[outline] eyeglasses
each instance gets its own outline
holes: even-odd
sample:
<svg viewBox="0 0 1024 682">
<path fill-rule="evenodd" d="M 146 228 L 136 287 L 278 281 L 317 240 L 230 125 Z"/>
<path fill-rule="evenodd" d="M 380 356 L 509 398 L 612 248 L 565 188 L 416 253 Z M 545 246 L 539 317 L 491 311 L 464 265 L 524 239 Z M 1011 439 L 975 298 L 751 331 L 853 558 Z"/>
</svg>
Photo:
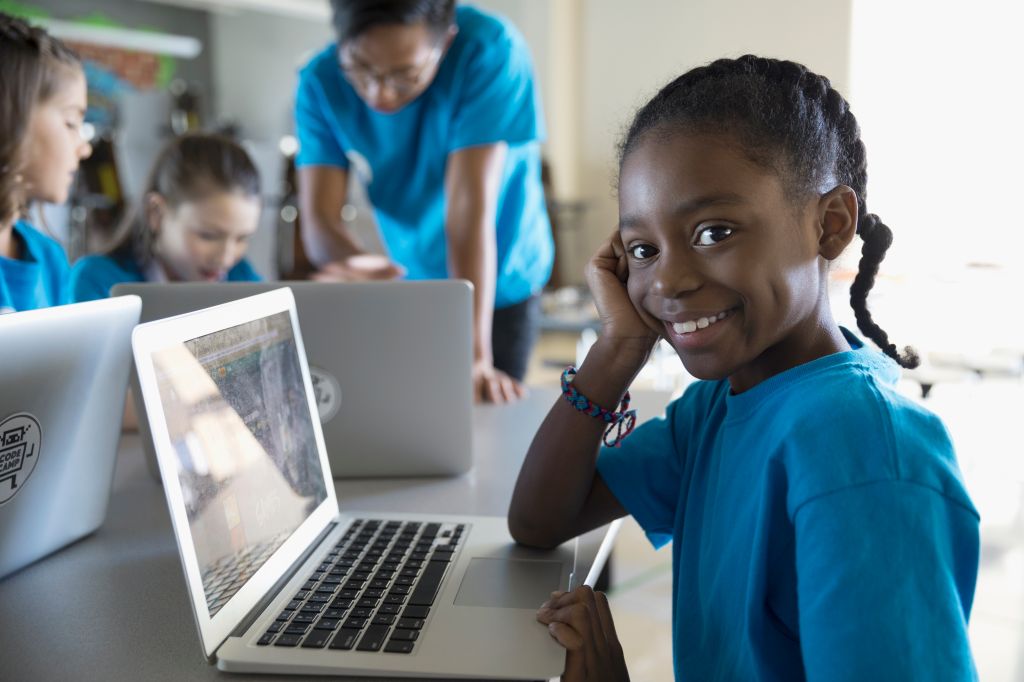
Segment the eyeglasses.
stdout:
<svg viewBox="0 0 1024 682">
<path fill-rule="evenodd" d="M 376 73 L 371 69 L 364 65 L 352 63 L 351 56 L 339 52 L 339 64 L 344 75 L 352 84 L 364 89 L 375 83 L 380 88 L 389 88 L 397 94 L 406 94 L 421 85 L 430 69 L 438 64 L 444 51 L 441 45 L 436 44 L 427 59 L 419 66 L 387 74 Z"/>
</svg>

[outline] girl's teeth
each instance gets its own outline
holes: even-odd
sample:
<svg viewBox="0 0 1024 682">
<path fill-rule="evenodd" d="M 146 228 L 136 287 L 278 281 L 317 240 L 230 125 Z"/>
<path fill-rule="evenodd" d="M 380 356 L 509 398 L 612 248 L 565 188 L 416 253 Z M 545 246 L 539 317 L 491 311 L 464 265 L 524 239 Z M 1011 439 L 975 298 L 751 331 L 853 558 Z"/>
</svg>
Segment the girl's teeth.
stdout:
<svg viewBox="0 0 1024 682">
<path fill-rule="evenodd" d="M 702 317 L 694 321 L 688 321 L 680 323 L 672 323 L 673 332 L 680 334 L 692 333 L 699 329 L 704 329 L 725 318 L 728 313 L 724 311 L 715 315 L 708 317 Z"/>
</svg>

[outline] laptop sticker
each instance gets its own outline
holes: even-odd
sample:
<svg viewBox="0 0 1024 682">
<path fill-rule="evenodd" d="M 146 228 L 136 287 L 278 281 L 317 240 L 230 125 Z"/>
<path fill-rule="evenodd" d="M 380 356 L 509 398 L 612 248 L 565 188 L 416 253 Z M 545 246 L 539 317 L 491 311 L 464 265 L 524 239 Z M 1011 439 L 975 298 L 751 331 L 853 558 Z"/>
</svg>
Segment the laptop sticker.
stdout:
<svg viewBox="0 0 1024 682">
<path fill-rule="evenodd" d="M 0 506 L 12 499 L 22 488 L 38 462 L 41 442 L 41 430 L 37 419 L 29 413 L 16 413 L 0 422 Z"/>
<path fill-rule="evenodd" d="M 341 388 L 337 379 L 331 373 L 310 364 L 309 369 L 319 416 L 321 423 L 326 424 L 337 414 L 341 403 Z"/>
</svg>

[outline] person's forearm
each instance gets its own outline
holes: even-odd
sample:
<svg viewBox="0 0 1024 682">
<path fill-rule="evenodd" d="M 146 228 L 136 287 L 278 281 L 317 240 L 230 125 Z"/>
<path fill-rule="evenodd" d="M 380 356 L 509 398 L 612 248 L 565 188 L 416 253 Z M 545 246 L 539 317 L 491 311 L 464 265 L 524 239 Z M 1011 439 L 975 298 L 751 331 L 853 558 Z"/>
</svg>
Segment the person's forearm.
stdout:
<svg viewBox="0 0 1024 682">
<path fill-rule="evenodd" d="M 475 215 L 461 216 L 450 219 L 472 222 L 473 226 L 462 225 L 448 228 L 449 275 L 454 278 L 466 279 L 473 284 L 473 335 L 474 361 L 492 362 L 491 336 L 496 280 L 496 247 L 493 224 L 488 225 L 482 210 Z"/>
<path fill-rule="evenodd" d="M 474 361 L 492 363 L 491 333 L 495 299 L 497 260 L 496 231 L 497 208 L 501 178 L 507 149 L 503 143 L 463 149 L 450 155 L 446 171 L 445 186 L 447 208 L 445 228 L 448 253 L 448 268 L 450 276 L 469 280 L 474 285 Z"/>
<path fill-rule="evenodd" d="M 302 225 L 302 236 L 303 244 L 310 262 L 318 267 L 322 267 L 328 263 L 357 254 L 363 251 L 339 217 L 334 220 L 314 214 L 308 217 L 303 216 Z"/>
<path fill-rule="evenodd" d="M 585 518 L 583 512 L 594 489 L 597 456 L 607 424 L 574 408 L 560 396 L 533 439 L 517 480 L 509 510 L 508 521 L 511 534 L 519 543 L 550 548 L 608 520 Z M 628 341 L 614 342 L 599 337 L 574 379 L 574 386 L 583 395 L 605 409 L 614 410 L 645 361 L 649 352 L 649 344 Z"/>
<path fill-rule="evenodd" d="M 341 212 L 347 198 L 348 175 L 346 169 L 326 166 L 299 167 L 297 172 L 301 235 L 306 254 L 311 263 L 318 267 L 363 252 L 341 219 Z"/>
</svg>

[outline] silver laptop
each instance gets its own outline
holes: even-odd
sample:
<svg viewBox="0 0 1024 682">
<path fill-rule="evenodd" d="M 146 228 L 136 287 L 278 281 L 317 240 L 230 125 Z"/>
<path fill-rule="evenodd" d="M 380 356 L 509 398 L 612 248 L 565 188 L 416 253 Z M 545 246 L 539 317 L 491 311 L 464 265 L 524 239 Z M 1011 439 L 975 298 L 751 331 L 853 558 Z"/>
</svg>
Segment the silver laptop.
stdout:
<svg viewBox="0 0 1024 682">
<path fill-rule="evenodd" d="M 0 478 L 0 578 L 96 530 L 103 522 L 110 494 L 131 358 L 130 334 L 140 315 L 140 301 L 134 296 L 0 315 Z"/>
<path fill-rule="evenodd" d="M 502 517 L 459 517 L 429 514 L 340 514 L 314 395 L 292 292 L 284 288 L 201 311 L 137 326 L 132 338 L 141 389 L 204 653 L 225 671 L 526 679 L 548 679 L 563 671 L 564 651 L 535 619 L 535 609 L 553 590 L 568 587 L 574 556 L 568 545 L 546 553 L 513 545 Z"/>
<path fill-rule="evenodd" d="M 471 412 L 472 408 L 472 289 L 467 281 L 427 281 L 360 283 L 291 282 L 307 344 L 307 354 L 321 423 L 330 455 L 331 469 L 336 477 L 458 475 L 472 466 Z M 114 286 L 114 293 L 138 294 L 143 300 L 142 322 L 165 318 L 278 288 L 284 283 L 185 283 L 177 284 L 125 284 Z"/>
</svg>

